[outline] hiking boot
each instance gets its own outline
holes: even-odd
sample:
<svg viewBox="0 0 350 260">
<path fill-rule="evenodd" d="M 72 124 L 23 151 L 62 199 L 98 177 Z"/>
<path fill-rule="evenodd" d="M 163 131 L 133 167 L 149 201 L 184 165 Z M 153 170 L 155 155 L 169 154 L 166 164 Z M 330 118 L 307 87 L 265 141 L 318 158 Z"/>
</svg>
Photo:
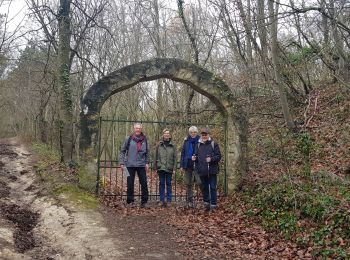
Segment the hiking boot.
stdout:
<svg viewBox="0 0 350 260">
<path fill-rule="evenodd" d="M 217 209 L 217 205 L 210 205 L 210 211 L 214 211 L 214 213 Z"/>
<path fill-rule="evenodd" d="M 140 208 L 149 208 L 149 205 L 146 203 L 141 203 Z"/>
<path fill-rule="evenodd" d="M 193 202 L 188 202 L 187 204 L 187 208 L 193 208 L 194 206 Z"/>
<path fill-rule="evenodd" d="M 129 202 L 131 203 L 127 203 L 126 206 L 128 208 L 135 208 L 136 206 L 134 202 Z"/>
<path fill-rule="evenodd" d="M 161 207 L 166 207 L 167 205 L 168 204 L 164 201 L 161 201 L 157 204 Z"/>
<path fill-rule="evenodd" d="M 205 212 L 206 211 L 210 211 L 210 203 L 206 202 L 205 201 L 203 205 L 204 207 Z"/>
</svg>

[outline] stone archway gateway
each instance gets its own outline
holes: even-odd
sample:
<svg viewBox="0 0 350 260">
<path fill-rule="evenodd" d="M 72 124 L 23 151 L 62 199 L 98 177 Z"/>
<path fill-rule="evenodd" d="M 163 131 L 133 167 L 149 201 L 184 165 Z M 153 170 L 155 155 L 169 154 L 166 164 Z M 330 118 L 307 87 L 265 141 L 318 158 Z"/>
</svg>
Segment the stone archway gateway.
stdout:
<svg viewBox="0 0 350 260">
<path fill-rule="evenodd" d="M 179 59 L 164 58 L 149 60 L 127 66 L 111 73 L 98 81 L 89 88 L 82 102 L 80 147 L 83 157 L 95 156 L 95 145 L 97 141 L 97 137 L 99 117 L 100 110 L 107 99 L 114 94 L 125 90 L 141 82 L 150 81 L 162 78 L 167 78 L 175 81 L 184 83 L 201 94 L 207 97 L 215 104 L 226 120 L 227 128 L 227 146 L 226 163 L 228 187 L 228 191 L 231 192 L 240 187 L 242 177 L 247 171 L 247 125 L 245 116 L 235 97 L 227 85 L 224 81 L 205 69 L 197 65 Z"/>
</svg>

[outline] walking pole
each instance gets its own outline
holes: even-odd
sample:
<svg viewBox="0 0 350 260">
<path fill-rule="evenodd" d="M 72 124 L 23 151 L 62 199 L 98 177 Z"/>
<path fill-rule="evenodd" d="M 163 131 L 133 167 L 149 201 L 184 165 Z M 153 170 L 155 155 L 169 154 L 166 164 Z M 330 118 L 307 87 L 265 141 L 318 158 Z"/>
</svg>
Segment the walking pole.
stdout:
<svg viewBox="0 0 350 260">
<path fill-rule="evenodd" d="M 210 171 L 209 159 L 207 158 L 210 158 L 210 155 L 207 155 L 206 157 L 207 165 L 207 169 L 208 185 L 209 197 L 211 201 L 211 197 L 210 184 L 210 173 L 209 169 Z M 209 210 L 210 208 L 210 201 L 209 203 Z"/>
<path fill-rule="evenodd" d="M 192 187 L 192 208 L 194 204 L 193 201 L 193 185 L 196 189 L 196 194 L 197 198 L 197 202 L 199 198 L 198 194 L 198 191 L 197 186 L 201 191 L 202 192 L 200 185 L 197 181 L 197 177 L 198 178 L 200 177 L 195 175 L 199 175 L 198 174 L 196 166 L 196 160 L 193 160 L 193 168 L 191 182 L 192 184 L 193 182 Z M 197 154 L 193 154 L 192 157 L 195 157 L 197 160 L 196 155 Z"/>
<path fill-rule="evenodd" d="M 209 166 L 210 168 L 208 158 L 210 158 L 210 155 L 207 155 L 206 158 L 207 163 L 208 177 L 209 180 Z"/>
</svg>

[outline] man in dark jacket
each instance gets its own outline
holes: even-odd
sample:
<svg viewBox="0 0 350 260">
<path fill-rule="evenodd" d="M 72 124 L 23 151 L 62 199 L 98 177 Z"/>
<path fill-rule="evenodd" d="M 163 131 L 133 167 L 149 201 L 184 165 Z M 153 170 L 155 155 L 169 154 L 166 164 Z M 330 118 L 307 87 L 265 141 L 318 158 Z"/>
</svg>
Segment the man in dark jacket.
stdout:
<svg viewBox="0 0 350 260">
<path fill-rule="evenodd" d="M 120 151 L 119 158 L 119 163 L 123 170 L 125 166 L 129 174 L 127 178 L 127 204 L 134 204 L 134 187 L 135 173 L 139 174 L 138 175 L 141 187 L 141 207 L 145 207 L 145 206 L 148 201 L 148 194 L 147 177 L 146 173 L 149 167 L 149 149 L 146 137 L 142 132 L 142 125 L 139 123 L 135 123 L 133 127 L 133 134 L 125 139 Z"/>
<path fill-rule="evenodd" d="M 159 177 L 159 193 L 161 205 L 164 207 L 168 205 L 165 201 L 165 183 L 167 188 L 167 202 L 171 204 L 172 198 L 172 174 L 175 173 L 176 165 L 176 146 L 172 143 L 171 138 L 170 130 L 166 128 L 163 131 L 163 135 L 162 139 L 159 143 L 156 148 L 156 156 L 155 160 L 154 165 L 157 170 Z"/>
<path fill-rule="evenodd" d="M 217 175 L 219 172 L 219 162 L 221 159 L 221 155 L 219 147 L 217 143 L 213 141 L 209 135 L 209 130 L 206 128 L 201 128 L 201 138 L 199 139 L 199 143 L 196 147 L 195 152 L 195 156 L 191 159 L 196 162 L 196 168 L 201 180 L 202 184 L 202 189 L 203 199 L 206 210 L 215 209 L 217 206 Z"/>
<path fill-rule="evenodd" d="M 194 164 L 191 157 L 195 154 L 195 148 L 197 145 L 200 137 L 198 134 L 198 128 L 195 126 L 191 126 L 189 129 L 189 135 L 185 138 L 181 153 L 180 169 L 184 174 L 184 179 L 186 186 L 186 201 L 189 207 L 193 207 L 193 184 L 195 179 L 197 183 L 200 187 L 201 183 L 198 173 L 197 175 L 193 168 Z"/>
</svg>

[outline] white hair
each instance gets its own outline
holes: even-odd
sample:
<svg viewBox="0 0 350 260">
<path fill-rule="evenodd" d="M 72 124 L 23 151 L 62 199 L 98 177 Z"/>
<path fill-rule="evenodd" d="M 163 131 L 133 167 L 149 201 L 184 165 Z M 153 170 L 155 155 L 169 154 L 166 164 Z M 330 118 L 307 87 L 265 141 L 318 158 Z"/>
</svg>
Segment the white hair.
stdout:
<svg viewBox="0 0 350 260">
<path fill-rule="evenodd" d="M 194 132 L 198 133 L 198 128 L 195 126 L 191 126 L 188 131 L 189 133 Z"/>
<path fill-rule="evenodd" d="M 142 123 L 134 123 L 133 126 L 134 129 L 136 126 L 140 126 L 138 127 L 142 128 Z"/>
</svg>

